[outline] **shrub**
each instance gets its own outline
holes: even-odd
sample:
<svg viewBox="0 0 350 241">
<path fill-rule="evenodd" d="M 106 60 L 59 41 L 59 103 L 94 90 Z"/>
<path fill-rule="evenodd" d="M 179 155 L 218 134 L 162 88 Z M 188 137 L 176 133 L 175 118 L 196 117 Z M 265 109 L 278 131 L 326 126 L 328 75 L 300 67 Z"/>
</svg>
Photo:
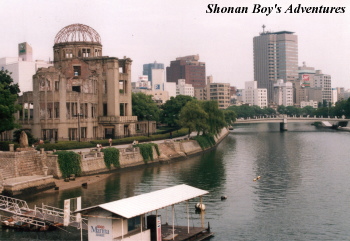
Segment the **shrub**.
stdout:
<svg viewBox="0 0 350 241">
<path fill-rule="evenodd" d="M 49 143 L 41 144 L 36 147 L 37 150 L 40 150 L 40 148 L 45 148 L 45 150 L 55 150 L 53 149 L 60 150 L 67 150 L 74 149 L 91 148 L 97 146 L 89 142 L 85 142 L 69 141 L 61 141 L 57 143 Z"/>
<path fill-rule="evenodd" d="M 117 168 L 120 167 L 119 156 L 119 149 L 115 148 L 106 148 L 101 150 L 104 154 L 104 161 L 107 168 L 110 169 L 112 164 L 113 164 L 113 166 Z"/>
<path fill-rule="evenodd" d="M 74 152 L 70 151 L 59 151 L 54 153 L 56 155 L 58 155 L 58 159 L 59 167 L 61 171 L 63 178 L 69 177 L 72 174 L 79 176 L 81 175 L 81 167 L 80 163 L 81 157 L 80 155 Z"/>
<path fill-rule="evenodd" d="M 203 136 L 198 136 L 191 138 L 195 140 L 196 140 L 202 149 L 203 150 L 211 147 L 215 145 L 216 143 L 214 137 L 211 135 L 201 135 Z"/>
<path fill-rule="evenodd" d="M 16 151 L 16 148 L 20 147 L 18 143 L 14 142 L 6 141 L 1 141 L 0 144 L 0 151 L 9 151 L 9 144 L 14 144 L 14 148 Z"/>
<path fill-rule="evenodd" d="M 158 156 L 160 155 L 159 149 L 157 144 L 153 143 L 145 143 L 143 144 L 139 144 L 135 145 L 135 147 L 139 147 L 140 151 L 141 154 L 143 158 L 145 163 L 146 163 L 150 160 L 154 161 L 153 156 L 153 148 L 152 148 L 154 145 Z"/>
<path fill-rule="evenodd" d="M 15 131 L 14 130 L 13 137 L 14 137 L 13 141 L 19 143 L 20 136 L 22 131 L 25 131 L 26 134 L 28 139 L 28 145 L 30 146 L 38 141 L 38 139 L 34 138 L 35 137 L 31 134 L 30 130 L 20 129 Z"/>
</svg>

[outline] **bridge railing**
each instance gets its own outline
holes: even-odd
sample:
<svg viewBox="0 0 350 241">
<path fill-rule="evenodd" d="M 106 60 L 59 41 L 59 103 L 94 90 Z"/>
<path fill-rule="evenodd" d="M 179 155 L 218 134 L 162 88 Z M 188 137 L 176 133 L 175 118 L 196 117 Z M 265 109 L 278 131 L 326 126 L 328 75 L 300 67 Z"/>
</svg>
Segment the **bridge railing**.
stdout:
<svg viewBox="0 0 350 241">
<path fill-rule="evenodd" d="M 26 202 L 26 201 L 14 198 L 1 195 L 0 196 L 0 209 L 6 211 L 18 214 L 22 214 L 25 211 L 30 211 L 30 210 Z"/>
</svg>

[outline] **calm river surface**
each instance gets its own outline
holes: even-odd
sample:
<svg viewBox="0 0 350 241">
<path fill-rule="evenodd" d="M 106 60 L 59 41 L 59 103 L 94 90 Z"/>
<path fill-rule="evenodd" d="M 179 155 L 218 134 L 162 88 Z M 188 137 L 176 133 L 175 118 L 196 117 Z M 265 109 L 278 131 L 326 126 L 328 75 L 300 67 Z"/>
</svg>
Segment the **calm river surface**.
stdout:
<svg viewBox="0 0 350 241">
<path fill-rule="evenodd" d="M 56 195 L 38 194 L 25 198 L 31 207 L 43 203 L 53 206 L 62 207 L 64 199 L 82 196 L 83 207 L 104 203 L 184 183 L 210 192 L 203 199 L 207 209 L 205 215 L 205 226 L 208 221 L 215 236 L 212 241 L 231 240 L 350 240 L 350 147 L 350 133 L 318 129 L 308 124 L 289 124 L 287 132 L 280 133 L 278 124 L 261 124 L 239 125 L 216 149 L 183 161 L 144 168 L 140 168 L 116 174 L 104 181 L 91 185 L 86 189 L 79 188 L 60 192 Z M 12 230 L 0 230 L 0 240 L 80 240 L 79 231 L 73 229 L 68 232 L 58 231 L 42 233 L 16 232 Z M 185 204 L 175 206 L 175 224 L 187 225 Z M 200 225 L 200 216 L 194 212 L 194 205 L 199 200 L 194 200 L 190 203 L 191 225 Z M 227 199 L 223 201 L 219 198 L 225 194 Z M 253 181 L 257 176 L 261 176 L 261 180 Z M 162 213 L 162 218 L 165 223 L 166 214 Z M 169 210 L 169 224 L 171 219 Z"/>
</svg>

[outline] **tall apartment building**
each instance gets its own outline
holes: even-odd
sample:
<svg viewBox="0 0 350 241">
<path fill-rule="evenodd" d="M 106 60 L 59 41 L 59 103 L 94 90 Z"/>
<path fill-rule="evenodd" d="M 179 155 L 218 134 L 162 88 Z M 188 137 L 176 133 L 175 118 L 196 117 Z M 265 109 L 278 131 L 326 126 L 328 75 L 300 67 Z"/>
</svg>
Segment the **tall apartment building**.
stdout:
<svg viewBox="0 0 350 241">
<path fill-rule="evenodd" d="M 164 70 L 164 64 L 162 63 L 158 63 L 155 61 L 154 63 L 144 64 L 143 67 L 143 75 L 147 75 L 148 77 L 148 79 L 151 83 L 153 80 L 153 75 L 152 70 L 155 69 L 160 69 Z"/>
<path fill-rule="evenodd" d="M 321 70 L 316 70 L 316 72 L 314 76 L 314 82 L 312 87 L 321 88 L 322 90 L 322 98 L 328 102 L 332 102 L 332 96 L 331 79 L 331 75 L 325 74 L 323 74 Z"/>
<path fill-rule="evenodd" d="M 257 81 L 246 81 L 245 84 L 245 88 L 242 92 L 242 101 L 247 104 L 259 106 L 260 108 L 264 108 L 268 106 L 267 99 L 267 89 L 265 88 L 257 88 Z"/>
<path fill-rule="evenodd" d="M 179 79 L 185 79 L 186 84 L 191 84 L 195 88 L 204 88 L 206 85 L 206 71 L 204 62 L 199 62 L 199 55 L 189 55 L 191 56 L 179 57 L 174 61 L 171 60 L 170 67 L 166 67 L 167 82 L 173 82 L 177 83 Z"/>
<path fill-rule="evenodd" d="M 18 44 L 18 57 L 8 57 L 0 58 L 0 69 L 7 70 L 12 73 L 11 76 L 15 84 L 18 84 L 21 91 L 21 93 L 33 90 L 32 79 L 33 76 L 39 68 L 48 67 L 54 65 L 50 63 L 40 60 L 33 61 L 33 52 L 32 48 L 28 43 L 24 42 Z"/>
<path fill-rule="evenodd" d="M 254 63 L 254 78 L 258 83 L 258 88 L 266 88 L 269 102 L 273 101 L 273 87 L 278 79 L 283 79 L 285 82 L 298 80 L 298 37 L 294 33 L 289 31 L 269 32 L 264 30 L 265 26 L 263 26 L 263 32 L 258 36 L 254 37 L 253 41 Z"/>
<path fill-rule="evenodd" d="M 276 105 L 293 106 L 293 86 L 292 82 L 284 82 L 281 78 L 280 81 L 279 79 L 275 85 L 274 83 L 274 102 Z"/>
<path fill-rule="evenodd" d="M 88 26 L 80 24 L 72 24 L 60 30 L 56 35 L 53 48 L 54 58 L 54 66 L 39 69 L 33 77 L 33 91 L 25 93 L 19 97 L 19 102 L 24 107 L 20 114 L 20 123 L 24 129 L 31 129 L 32 133 L 36 138 L 62 140 L 72 140 L 104 138 L 115 138 L 136 135 L 137 116 L 132 116 L 131 85 L 131 66 L 132 60 L 128 58 L 122 58 L 110 57 L 102 55 L 102 47 L 100 35 L 95 30 Z M 29 108 L 33 105 L 33 113 Z"/>
<path fill-rule="evenodd" d="M 151 82 L 152 86 L 152 90 L 157 91 L 162 91 L 164 90 L 165 76 L 165 70 L 163 69 L 152 69 L 152 76 L 153 80 Z"/>
</svg>

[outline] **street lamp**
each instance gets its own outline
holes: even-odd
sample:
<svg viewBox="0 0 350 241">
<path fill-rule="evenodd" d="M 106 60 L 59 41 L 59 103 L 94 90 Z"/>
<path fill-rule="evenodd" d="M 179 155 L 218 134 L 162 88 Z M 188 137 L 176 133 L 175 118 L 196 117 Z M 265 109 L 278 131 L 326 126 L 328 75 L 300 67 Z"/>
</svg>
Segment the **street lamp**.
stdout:
<svg viewBox="0 0 350 241">
<path fill-rule="evenodd" d="M 152 115 L 148 115 L 148 136 L 149 138 L 150 130 L 149 126 L 150 122 L 150 117 L 152 117 Z"/>
<path fill-rule="evenodd" d="M 81 140 L 81 134 L 80 121 L 80 117 L 84 116 L 82 115 L 84 114 L 80 114 L 81 113 L 72 116 L 77 117 L 78 117 L 78 142 L 82 141 Z"/>
</svg>

